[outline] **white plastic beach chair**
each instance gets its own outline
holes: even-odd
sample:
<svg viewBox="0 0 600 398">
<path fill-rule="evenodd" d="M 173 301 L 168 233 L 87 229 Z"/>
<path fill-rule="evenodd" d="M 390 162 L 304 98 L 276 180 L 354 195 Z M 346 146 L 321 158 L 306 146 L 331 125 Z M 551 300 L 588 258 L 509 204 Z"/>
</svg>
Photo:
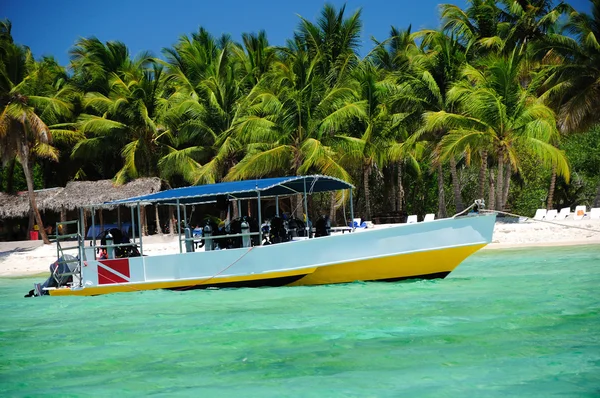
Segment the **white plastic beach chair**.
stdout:
<svg viewBox="0 0 600 398">
<path fill-rule="evenodd" d="M 556 218 L 558 211 L 554 209 L 550 210 L 548 210 L 546 214 L 545 219 L 547 221 L 552 221 Z"/>
<path fill-rule="evenodd" d="M 556 218 L 558 220 L 565 220 L 570 214 L 570 208 L 566 207 L 568 208 L 562 208 L 558 214 Z"/>
<path fill-rule="evenodd" d="M 575 210 L 574 219 L 575 220 L 582 220 L 583 218 L 586 214 L 586 206 L 577 206 Z"/>
<path fill-rule="evenodd" d="M 545 209 L 537 209 L 535 214 L 533 218 L 535 220 L 542 220 L 546 216 L 547 210 Z"/>
<path fill-rule="evenodd" d="M 423 221 L 425 222 L 432 221 L 435 219 L 435 214 L 431 213 L 430 214 L 426 214 Z"/>
<path fill-rule="evenodd" d="M 407 219 L 407 223 L 409 224 L 412 223 L 416 223 L 418 222 L 417 215 L 409 215 Z"/>
<path fill-rule="evenodd" d="M 589 213 L 590 219 L 596 219 L 600 220 L 600 208 L 592 208 Z"/>
</svg>

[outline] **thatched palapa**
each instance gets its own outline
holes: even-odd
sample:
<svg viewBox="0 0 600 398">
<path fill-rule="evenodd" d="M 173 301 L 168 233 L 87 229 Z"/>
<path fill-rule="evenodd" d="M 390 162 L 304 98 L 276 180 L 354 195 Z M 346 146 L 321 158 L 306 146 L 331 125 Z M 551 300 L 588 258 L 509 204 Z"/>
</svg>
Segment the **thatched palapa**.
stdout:
<svg viewBox="0 0 600 398">
<path fill-rule="evenodd" d="M 123 185 L 117 186 L 111 180 L 89 181 L 77 181 L 69 182 L 66 187 L 51 188 L 35 191 L 37 205 L 40 211 L 51 211 L 72 210 L 86 206 L 153 193 L 161 190 L 162 184 L 160 178 L 140 178 Z M 29 212 L 29 201 L 27 191 L 12 195 L 0 192 L 0 218 L 26 217 Z"/>
<path fill-rule="evenodd" d="M 0 217 L 5 218 L 24 217 L 28 215 L 30 210 L 29 199 L 27 191 L 13 195 L 0 192 Z M 64 188 L 60 187 L 45 189 L 35 191 L 37 207 L 41 210 L 46 209 L 52 203 L 54 199 Z"/>
</svg>

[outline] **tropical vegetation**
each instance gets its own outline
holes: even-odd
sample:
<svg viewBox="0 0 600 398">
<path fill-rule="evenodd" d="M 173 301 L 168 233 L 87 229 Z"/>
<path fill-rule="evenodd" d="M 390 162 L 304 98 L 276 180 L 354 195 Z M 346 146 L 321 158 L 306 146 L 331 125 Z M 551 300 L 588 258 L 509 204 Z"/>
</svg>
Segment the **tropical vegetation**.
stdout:
<svg viewBox="0 0 600 398">
<path fill-rule="evenodd" d="M 132 56 L 125 44 L 84 37 L 72 45 L 70 65 L 63 67 L 48 56 L 36 61 L 28 48 L 13 41 L 10 21 L 0 23 L 0 190 L 28 189 L 33 218 L 42 226 L 33 189 L 64 185 L 73 179 L 113 179 L 117 185 L 138 177 L 159 176 L 173 187 L 252 178 L 315 173 L 333 176 L 353 183 L 356 187 L 354 211 L 367 219 L 436 212 L 440 217 L 462 211 L 477 198 L 485 198 L 490 208 L 532 214 L 536 207 L 600 203 L 600 174 L 596 149 L 600 147 L 600 0 L 590 0 L 591 13 L 578 12 L 567 3 L 544 0 L 469 0 L 465 9 L 451 4 L 441 5 L 440 29 L 416 31 L 391 27 L 389 37 L 375 40 L 365 57 L 360 55 L 361 13 L 326 5 L 315 23 L 301 17 L 295 33 L 284 47 L 270 46 L 266 32 L 244 34 L 239 43 L 226 34 L 217 38 L 204 29 L 184 36 L 159 56 L 146 52 Z M 340 209 L 347 208 L 347 196 L 315 201 L 316 211 L 329 212 L 342 221 Z"/>
</svg>

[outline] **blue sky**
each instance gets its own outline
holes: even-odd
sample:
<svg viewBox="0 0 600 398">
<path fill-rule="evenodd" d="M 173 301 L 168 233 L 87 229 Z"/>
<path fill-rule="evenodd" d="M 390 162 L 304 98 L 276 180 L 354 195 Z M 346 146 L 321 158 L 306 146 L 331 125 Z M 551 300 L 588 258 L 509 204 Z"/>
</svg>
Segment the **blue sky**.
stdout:
<svg viewBox="0 0 600 398">
<path fill-rule="evenodd" d="M 149 50 L 160 56 L 160 50 L 175 43 L 180 35 L 195 32 L 200 25 L 216 36 L 227 32 L 237 41 L 241 41 L 241 33 L 265 30 L 272 45 L 283 45 L 286 39 L 291 37 L 299 22 L 298 15 L 314 22 L 326 2 L 322 0 L 227 0 L 217 1 L 195 0 L 142 1 L 126 0 L 0 0 L 0 18 L 9 18 L 13 25 L 13 36 L 16 42 L 29 46 L 37 58 L 43 55 L 53 55 L 63 66 L 69 62 L 68 50 L 79 37 L 95 36 L 103 41 L 118 40 L 127 44 L 133 56 L 143 50 Z M 387 36 L 391 25 L 404 28 L 411 24 L 414 30 L 439 27 L 439 0 L 400 1 L 396 0 L 351 0 L 347 1 L 328 1 L 338 7 L 345 3 L 348 16 L 361 7 L 363 26 L 361 54 L 366 54 L 372 47 L 371 36 L 383 41 Z M 571 0 L 570 4 L 581 10 L 590 11 L 589 1 L 584 0 Z M 466 5 L 466 0 L 449 1 L 462 7 Z"/>
</svg>

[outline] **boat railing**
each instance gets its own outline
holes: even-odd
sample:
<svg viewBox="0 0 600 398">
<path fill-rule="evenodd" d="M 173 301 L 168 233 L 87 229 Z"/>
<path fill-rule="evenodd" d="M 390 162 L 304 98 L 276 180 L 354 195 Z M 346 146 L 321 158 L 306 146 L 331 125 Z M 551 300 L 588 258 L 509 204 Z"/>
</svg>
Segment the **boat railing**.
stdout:
<svg viewBox="0 0 600 398">
<path fill-rule="evenodd" d="M 231 234 L 217 235 L 213 235 L 205 237 L 203 236 L 199 236 L 187 238 L 184 237 L 180 240 L 185 241 L 195 241 L 199 242 L 203 240 L 210 239 L 231 238 L 249 236 L 256 236 L 260 235 L 260 232 L 251 232 L 247 233 Z"/>
<path fill-rule="evenodd" d="M 103 245 L 99 244 L 92 247 L 96 248 L 100 248 L 119 247 L 125 247 L 138 246 L 137 243 L 130 242 L 130 243 L 111 244 L 110 245 L 108 244 Z"/>
</svg>

